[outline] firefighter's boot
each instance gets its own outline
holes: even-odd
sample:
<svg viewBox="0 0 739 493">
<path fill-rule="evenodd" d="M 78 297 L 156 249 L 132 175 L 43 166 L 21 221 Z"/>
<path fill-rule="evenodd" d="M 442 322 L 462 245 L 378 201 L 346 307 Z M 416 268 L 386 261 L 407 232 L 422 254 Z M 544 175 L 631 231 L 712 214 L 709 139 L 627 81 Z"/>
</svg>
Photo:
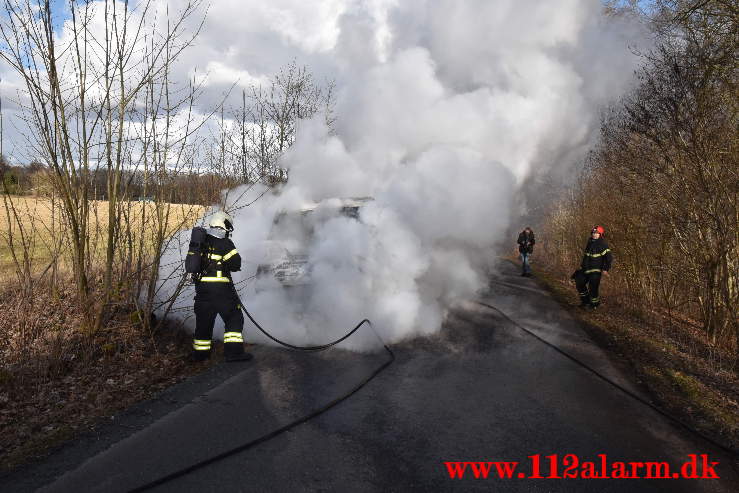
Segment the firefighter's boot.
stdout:
<svg viewBox="0 0 739 493">
<path fill-rule="evenodd" d="M 230 362 L 247 361 L 251 360 L 253 356 L 249 353 L 245 352 L 243 342 L 224 342 L 224 357 L 226 362 Z"/>
<path fill-rule="evenodd" d="M 186 361 L 193 363 L 201 362 L 210 359 L 211 354 L 211 350 L 192 350 L 188 356 Z"/>
<path fill-rule="evenodd" d="M 192 351 L 188 357 L 188 361 L 193 362 L 199 362 L 204 361 L 210 358 L 212 342 L 208 339 L 200 339 L 194 338 L 192 345 Z"/>
</svg>

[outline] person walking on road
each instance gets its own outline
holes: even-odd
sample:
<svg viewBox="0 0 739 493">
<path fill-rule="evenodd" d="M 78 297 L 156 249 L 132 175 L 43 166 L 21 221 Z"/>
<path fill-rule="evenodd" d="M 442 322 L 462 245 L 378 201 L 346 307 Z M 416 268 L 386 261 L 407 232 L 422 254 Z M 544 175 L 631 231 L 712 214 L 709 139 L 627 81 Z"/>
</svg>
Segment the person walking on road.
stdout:
<svg viewBox="0 0 739 493">
<path fill-rule="evenodd" d="M 533 248 L 535 243 L 535 237 L 533 232 L 530 227 L 527 227 L 519 234 L 517 242 L 522 262 L 522 271 L 521 276 L 527 277 L 531 277 L 530 257 L 533 252 Z"/>
<path fill-rule="evenodd" d="M 202 361 L 208 359 L 211 354 L 214 323 L 218 314 L 224 322 L 224 354 L 226 361 L 245 361 L 251 359 L 252 355 L 244 351 L 243 331 L 244 319 L 239 298 L 234 287 L 231 273 L 241 269 L 241 258 L 229 236 L 233 229 L 233 220 L 227 213 L 220 211 L 214 214 L 209 223 L 209 228 L 193 228 L 186 264 L 186 271 L 193 273 L 196 293 L 194 307 L 196 322 L 192 352 L 190 356 L 191 361 Z"/>
<path fill-rule="evenodd" d="M 600 304 L 601 300 L 599 296 L 599 286 L 602 275 L 608 276 L 611 268 L 613 259 L 611 251 L 603 236 L 606 230 L 601 226 L 596 226 L 591 230 L 591 235 L 586 246 L 582 260 L 580 269 L 575 272 L 572 277 L 575 281 L 579 296 L 581 301 L 580 307 L 592 309 L 596 309 Z"/>
</svg>

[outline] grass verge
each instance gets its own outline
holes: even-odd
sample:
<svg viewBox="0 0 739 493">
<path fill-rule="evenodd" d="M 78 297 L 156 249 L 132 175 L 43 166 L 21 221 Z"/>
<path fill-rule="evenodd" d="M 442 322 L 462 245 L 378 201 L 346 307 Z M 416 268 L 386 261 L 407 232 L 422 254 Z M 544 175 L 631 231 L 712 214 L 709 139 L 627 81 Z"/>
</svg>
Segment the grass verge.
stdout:
<svg viewBox="0 0 739 493">
<path fill-rule="evenodd" d="M 104 329 L 92 336 L 79 330 L 78 318 L 73 311 L 74 301 L 68 294 L 55 297 L 38 294 L 33 306 L 44 309 L 25 316 L 23 324 L 17 325 L 18 299 L 13 300 L 13 290 L 5 290 L 0 297 L 0 337 L 0 430 L 0 474 L 6 474 L 21 465 L 41 459 L 64 442 L 95 429 L 101 423 L 134 404 L 152 397 L 162 390 L 217 363 L 218 358 L 195 365 L 188 363 L 186 357 L 190 350 L 191 339 L 184 331 L 167 327 L 151 333 L 138 324 L 131 310 L 121 309 Z"/>
<path fill-rule="evenodd" d="M 607 286 L 603 293 L 604 303 L 597 311 L 591 312 L 578 308 L 579 301 L 573 285 L 555 273 L 539 270 L 535 275 L 558 302 L 579 320 L 592 339 L 612 357 L 627 362 L 638 382 L 647 389 L 661 408 L 718 442 L 735 450 L 739 449 L 739 377 L 736 366 L 725 364 L 732 359 L 730 354 L 719 354 L 722 350 L 709 345 L 696 326 L 688 321 L 677 323 L 656 315 L 649 322 L 635 314 L 616 296 L 609 297 Z"/>
</svg>

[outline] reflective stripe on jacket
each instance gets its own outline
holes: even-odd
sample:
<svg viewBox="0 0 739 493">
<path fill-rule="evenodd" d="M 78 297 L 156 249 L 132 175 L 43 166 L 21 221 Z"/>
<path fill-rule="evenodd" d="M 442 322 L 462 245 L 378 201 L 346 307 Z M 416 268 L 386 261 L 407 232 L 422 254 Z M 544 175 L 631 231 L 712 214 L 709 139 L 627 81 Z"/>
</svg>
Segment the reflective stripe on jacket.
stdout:
<svg viewBox="0 0 739 493">
<path fill-rule="evenodd" d="M 200 278 L 196 281 L 196 289 L 204 287 L 203 284 L 218 283 L 232 283 L 231 272 L 238 271 L 241 269 L 241 258 L 231 240 L 227 238 L 218 238 L 209 235 L 207 240 L 203 247 L 202 259 L 203 265 Z"/>
<path fill-rule="evenodd" d="M 597 273 L 610 270 L 613 261 L 611 250 L 602 237 L 597 240 L 590 238 L 586 246 L 581 264 L 581 268 L 584 274 L 588 274 Z"/>
</svg>

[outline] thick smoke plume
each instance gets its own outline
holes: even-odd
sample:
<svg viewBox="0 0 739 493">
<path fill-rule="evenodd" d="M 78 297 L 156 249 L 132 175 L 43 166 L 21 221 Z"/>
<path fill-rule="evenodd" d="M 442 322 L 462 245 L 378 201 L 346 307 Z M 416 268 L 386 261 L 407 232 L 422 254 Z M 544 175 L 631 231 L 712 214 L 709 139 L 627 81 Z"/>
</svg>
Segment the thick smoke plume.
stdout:
<svg viewBox="0 0 739 493">
<path fill-rule="evenodd" d="M 239 203 L 229 203 L 235 215 L 234 242 L 244 258 L 244 269 L 236 275 L 243 301 L 252 314 L 277 336 L 294 344 L 319 344 L 337 337 L 365 317 L 370 318 L 385 341 L 392 342 L 440 330 L 446 308 L 454 300 L 472 297 L 484 285 L 496 242 L 503 240 L 517 188 L 531 171 L 563 165 L 556 160 L 584 152 L 598 125 L 598 108 L 624 90 L 636 64 L 625 39 L 634 35 L 627 23 L 604 17 L 599 0 L 461 2 L 406 0 L 399 2 L 342 2 L 329 36 L 319 37 L 312 55 L 332 70 L 339 88 L 335 130 L 329 131 L 322 116 L 301 122 L 296 142 L 283 157 L 282 166 L 290 169 L 289 181 L 279 194 L 268 193 L 248 207 L 236 208 L 260 195 L 264 190 L 253 186 Z M 257 265 L 291 247 L 306 252 L 313 267 L 310 289 L 283 290 L 274 279 L 255 283 Z M 294 211 L 315 202 L 317 223 L 310 241 L 289 247 L 268 240 L 273 219 L 281 211 Z M 370 197 L 358 220 L 333 213 L 337 197 Z M 370 332 L 342 343 L 345 348 L 363 350 L 378 344 Z M 247 341 L 268 342 L 246 321 Z M 184 258 L 184 250 L 170 252 L 163 266 Z M 192 290 L 186 290 L 177 302 L 181 307 L 192 303 Z M 230 198 L 242 196 L 243 189 L 228 192 Z"/>
</svg>

